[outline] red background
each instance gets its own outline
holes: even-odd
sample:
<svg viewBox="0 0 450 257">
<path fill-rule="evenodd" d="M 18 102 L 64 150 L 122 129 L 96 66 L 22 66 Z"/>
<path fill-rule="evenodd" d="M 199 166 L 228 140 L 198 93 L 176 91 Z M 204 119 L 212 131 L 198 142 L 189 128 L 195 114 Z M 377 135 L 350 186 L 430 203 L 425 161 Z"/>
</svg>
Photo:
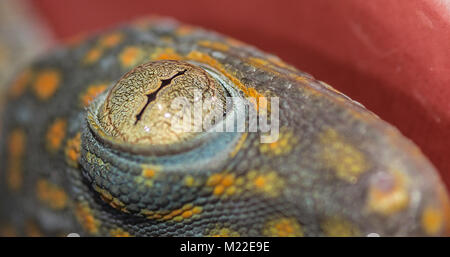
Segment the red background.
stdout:
<svg viewBox="0 0 450 257">
<path fill-rule="evenodd" d="M 153 14 L 171 16 L 188 23 L 211 29 L 236 38 L 279 56 L 286 61 L 328 83 L 361 103 L 387 121 L 399 128 L 403 134 L 414 140 L 440 171 L 446 182 L 450 186 L 450 163 L 447 159 L 449 153 L 447 148 L 450 144 L 450 3 L 438 0 L 325 0 L 265 1 L 257 0 L 223 1 L 199 0 L 185 1 L 77 0 L 29 0 L 48 23 L 58 39 L 63 39 L 81 32 L 97 30 L 144 15 Z"/>
</svg>

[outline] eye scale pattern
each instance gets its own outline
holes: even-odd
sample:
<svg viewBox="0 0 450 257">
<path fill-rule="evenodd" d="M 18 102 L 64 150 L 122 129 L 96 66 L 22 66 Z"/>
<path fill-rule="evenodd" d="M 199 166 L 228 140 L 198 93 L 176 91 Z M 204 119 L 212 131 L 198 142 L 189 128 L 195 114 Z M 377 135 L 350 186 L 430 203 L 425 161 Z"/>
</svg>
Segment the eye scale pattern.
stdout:
<svg viewBox="0 0 450 257">
<path fill-rule="evenodd" d="M 0 136 L 0 235 L 66 235 L 74 232 L 84 236 L 361 236 L 373 233 L 381 235 L 449 235 L 450 213 L 447 193 L 436 171 L 416 147 L 396 130 L 359 105 L 325 84 L 270 55 L 230 38 L 169 20 L 153 20 L 123 27 L 62 47 L 34 62 L 12 81 Z M 170 91 L 179 92 L 192 85 L 218 96 L 220 103 L 227 94 L 243 99 L 250 97 L 261 99 L 275 96 L 280 98 L 280 140 L 270 144 L 261 144 L 259 132 L 203 133 L 193 136 L 170 134 L 168 130 L 158 129 L 153 139 L 139 142 L 142 135 L 132 129 L 162 118 L 151 108 L 157 103 L 165 104 L 171 98 Z M 113 133 L 108 115 L 124 123 Z M 149 73 L 144 83 L 130 80 L 128 76 L 142 77 Z M 253 108 L 262 108 L 260 101 L 252 102 Z M 117 100 L 127 105 L 109 106 Z M 125 85 L 122 93 L 116 94 L 121 85 Z"/>
</svg>

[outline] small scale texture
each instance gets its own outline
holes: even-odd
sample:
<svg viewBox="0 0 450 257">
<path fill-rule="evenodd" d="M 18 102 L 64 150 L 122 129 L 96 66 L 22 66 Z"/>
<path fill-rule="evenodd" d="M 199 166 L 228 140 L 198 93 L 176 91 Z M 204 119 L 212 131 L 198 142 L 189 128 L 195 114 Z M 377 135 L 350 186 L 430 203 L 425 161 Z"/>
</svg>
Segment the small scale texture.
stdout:
<svg viewBox="0 0 450 257">
<path fill-rule="evenodd" d="M 56 236 L 77 233 L 83 236 L 363 236 L 374 233 L 384 236 L 432 236 L 449 235 L 449 222 L 448 194 L 434 168 L 415 145 L 396 130 L 360 105 L 323 83 L 285 63 L 276 57 L 233 39 L 171 20 L 162 19 L 125 25 L 58 48 L 34 62 L 13 80 L 3 116 L 0 141 L 0 235 L 35 235 Z M 271 115 L 274 106 L 266 105 L 271 97 L 279 97 L 279 118 L 280 132 L 278 141 L 266 144 L 261 142 L 261 132 L 236 132 L 202 138 L 195 145 L 189 137 L 157 146 L 158 153 L 134 147 L 134 143 L 103 132 L 104 126 L 95 115 L 113 87 L 139 65 L 150 63 L 166 63 L 166 69 L 188 62 L 202 71 L 201 65 L 219 73 L 243 99 L 249 97 L 250 107 Z M 181 80 L 157 93 L 154 100 L 164 102 L 165 89 L 176 88 L 180 90 L 201 76 L 191 76 L 190 80 Z M 179 70 L 175 69 L 157 80 L 172 78 Z M 137 96 L 128 88 L 122 98 Z M 141 96 L 153 93 L 153 89 L 140 92 Z M 126 115 L 126 110 L 119 110 L 118 115 Z M 158 136 L 168 131 L 157 131 Z M 139 85 L 131 81 L 130 87 Z M 157 71 L 151 67 L 146 72 Z"/>
</svg>

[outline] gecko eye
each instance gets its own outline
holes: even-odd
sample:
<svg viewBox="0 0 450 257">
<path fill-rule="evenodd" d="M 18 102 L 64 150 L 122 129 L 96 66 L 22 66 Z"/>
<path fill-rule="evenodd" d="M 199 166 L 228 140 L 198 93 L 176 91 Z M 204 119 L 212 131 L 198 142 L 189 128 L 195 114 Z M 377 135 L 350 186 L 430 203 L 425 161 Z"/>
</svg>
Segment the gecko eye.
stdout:
<svg viewBox="0 0 450 257">
<path fill-rule="evenodd" d="M 109 136 L 120 142 L 136 145 L 168 145 L 188 140 L 197 135 L 203 128 L 203 121 L 214 123 L 217 117 L 224 117 L 226 91 L 221 84 L 203 69 L 190 63 L 178 61 L 155 61 L 138 66 L 122 77 L 111 89 L 98 109 L 97 114 L 98 123 L 102 130 Z M 194 112 L 199 112 L 198 107 L 201 108 L 202 122 L 197 122 Z M 199 101 L 203 104 L 198 105 Z"/>
</svg>

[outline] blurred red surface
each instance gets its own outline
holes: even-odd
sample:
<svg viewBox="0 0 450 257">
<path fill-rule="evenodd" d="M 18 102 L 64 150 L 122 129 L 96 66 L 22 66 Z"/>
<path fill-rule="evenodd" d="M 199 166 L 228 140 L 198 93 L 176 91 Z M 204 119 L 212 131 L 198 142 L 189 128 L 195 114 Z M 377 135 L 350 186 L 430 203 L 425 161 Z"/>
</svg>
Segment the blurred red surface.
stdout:
<svg viewBox="0 0 450 257">
<path fill-rule="evenodd" d="M 358 101 L 387 121 L 399 128 L 401 132 L 416 143 L 440 171 L 446 182 L 450 186 L 450 163 L 447 159 L 449 155 L 450 135 L 450 50 L 450 2 L 437 0 L 383 0 L 371 1 L 349 0 L 333 0 L 261 1 L 257 0 L 235 1 L 211 1 L 207 0 L 183 1 L 79 0 L 29 0 L 42 15 L 58 38 L 63 39 L 81 32 L 97 30 L 144 15 L 155 14 L 174 17 L 181 21 L 211 29 L 236 38 L 279 56 L 286 61 L 324 81 Z"/>
</svg>

